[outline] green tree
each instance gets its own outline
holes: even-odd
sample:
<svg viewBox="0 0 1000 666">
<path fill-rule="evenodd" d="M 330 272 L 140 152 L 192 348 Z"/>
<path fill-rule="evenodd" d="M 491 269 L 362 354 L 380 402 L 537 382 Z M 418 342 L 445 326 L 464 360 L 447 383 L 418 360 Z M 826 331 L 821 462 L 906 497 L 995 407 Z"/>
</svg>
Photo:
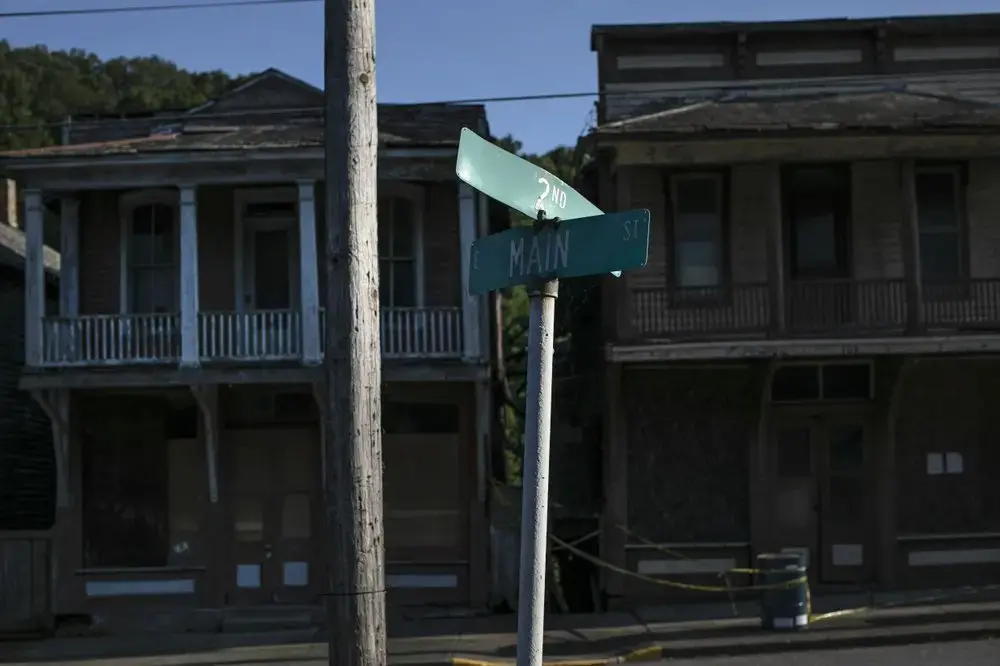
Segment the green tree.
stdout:
<svg viewBox="0 0 1000 666">
<path fill-rule="evenodd" d="M 501 334 L 504 353 L 502 376 L 505 400 L 502 416 L 504 431 L 505 480 L 510 483 L 520 483 L 523 448 L 523 422 L 526 381 L 526 366 L 529 300 L 523 285 L 508 290 L 504 293 L 501 310 L 502 322 Z M 576 184 L 588 159 L 587 155 L 577 148 L 561 146 L 542 154 L 525 153 L 521 142 L 509 134 L 494 141 L 497 145 L 549 171 L 570 185 Z M 577 299 L 574 286 L 561 284 L 560 306 L 557 311 L 555 350 L 557 361 L 568 352 L 572 342 L 570 334 L 573 306 Z M 511 210 L 509 220 L 511 227 L 530 224 L 531 220 L 520 213 Z"/>
<path fill-rule="evenodd" d="M 58 142 L 60 133 L 57 125 L 70 115 L 113 114 L 138 113 L 189 109 L 217 96 L 244 81 L 250 76 L 233 77 L 220 70 L 193 73 L 159 57 L 119 58 L 104 61 L 94 54 L 83 50 L 51 51 L 43 46 L 12 48 L 7 40 L 0 40 L 0 149 L 41 147 Z"/>
</svg>

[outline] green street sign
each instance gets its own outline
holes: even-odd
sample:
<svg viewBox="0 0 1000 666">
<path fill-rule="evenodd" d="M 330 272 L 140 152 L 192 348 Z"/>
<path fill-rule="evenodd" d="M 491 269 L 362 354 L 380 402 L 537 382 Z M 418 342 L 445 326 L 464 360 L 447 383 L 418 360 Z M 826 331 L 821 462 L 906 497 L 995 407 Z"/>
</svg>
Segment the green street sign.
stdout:
<svg viewBox="0 0 1000 666">
<path fill-rule="evenodd" d="M 650 212 L 643 209 L 568 220 L 555 227 L 548 226 L 536 232 L 532 227 L 518 227 L 478 239 L 472 243 L 470 262 L 470 293 L 477 294 L 525 283 L 534 278 L 570 278 L 640 268 L 646 264 L 650 237 Z"/>
<path fill-rule="evenodd" d="M 495 145 L 467 128 L 462 128 L 456 170 L 458 178 L 480 191 L 535 220 L 538 210 L 544 210 L 547 218 L 571 219 L 601 215 L 603 212 L 561 180 L 547 171 Z"/>
<path fill-rule="evenodd" d="M 456 167 L 458 178 L 486 195 L 535 220 L 539 210 L 544 211 L 547 219 L 557 218 L 565 220 L 602 215 L 602 211 L 563 181 L 549 172 L 495 145 L 467 128 L 462 128 Z M 615 271 L 615 277 L 620 276 L 620 272 Z"/>
</svg>

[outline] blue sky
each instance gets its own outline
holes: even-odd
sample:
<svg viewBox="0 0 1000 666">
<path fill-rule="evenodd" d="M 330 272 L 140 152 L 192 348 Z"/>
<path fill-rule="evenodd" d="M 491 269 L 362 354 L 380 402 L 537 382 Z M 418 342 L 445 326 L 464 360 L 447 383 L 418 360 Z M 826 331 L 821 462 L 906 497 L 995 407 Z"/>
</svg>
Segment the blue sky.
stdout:
<svg viewBox="0 0 1000 666">
<path fill-rule="evenodd" d="M 589 92 L 596 89 L 596 59 L 589 47 L 589 27 L 596 23 L 616 23 L 783 19 L 984 12 L 998 10 L 997 0 L 842 0 L 832 3 L 785 0 L 672 0 L 376 0 L 377 82 L 380 102 L 412 102 L 555 93 Z M 0 19 L 0 36 L 19 46 L 43 43 L 53 49 L 83 48 L 104 57 L 157 54 L 190 69 L 221 69 L 236 74 L 276 67 L 319 86 L 322 80 L 322 3 L 271 7 L 220 8 L 156 13 L 11 19 Z M 487 106 L 493 134 L 514 134 L 533 152 L 576 141 L 593 106 L 593 99 L 496 103 Z M 103 7 L 180 2 L 176 0 L 0 0 L 0 12 L 85 6 Z"/>
</svg>

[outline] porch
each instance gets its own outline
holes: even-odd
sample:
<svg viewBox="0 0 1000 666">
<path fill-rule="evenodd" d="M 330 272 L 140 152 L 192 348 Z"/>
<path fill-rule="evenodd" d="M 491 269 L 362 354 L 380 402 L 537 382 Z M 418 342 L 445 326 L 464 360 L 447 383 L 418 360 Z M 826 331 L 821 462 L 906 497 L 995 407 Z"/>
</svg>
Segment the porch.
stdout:
<svg viewBox="0 0 1000 666">
<path fill-rule="evenodd" d="M 842 338 L 877 337 L 939 333 L 984 333 L 1000 329 L 1000 278 L 971 279 L 949 284 L 923 284 L 919 302 L 908 296 L 906 279 L 791 281 L 785 284 L 782 294 L 766 283 L 741 283 L 709 288 L 636 287 L 628 294 L 631 317 L 623 337 L 627 340 L 679 339 L 695 341 L 773 338 L 838 337 Z"/>
<path fill-rule="evenodd" d="M 177 313 L 155 314 L 125 314 L 46 316 L 42 324 L 42 348 L 40 368 L 99 367 L 138 365 L 175 364 L 181 361 L 181 315 Z M 243 312 L 225 311 L 199 312 L 197 316 L 197 355 L 201 363 L 219 362 L 256 363 L 311 360 L 304 352 L 302 312 L 298 310 L 259 310 Z M 458 359 L 463 355 L 462 307 L 383 307 L 380 313 L 380 338 L 383 358 L 394 360 L 425 360 Z M 325 311 L 320 310 L 320 341 L 325 339 L 326 320 Z"/>
</svg>

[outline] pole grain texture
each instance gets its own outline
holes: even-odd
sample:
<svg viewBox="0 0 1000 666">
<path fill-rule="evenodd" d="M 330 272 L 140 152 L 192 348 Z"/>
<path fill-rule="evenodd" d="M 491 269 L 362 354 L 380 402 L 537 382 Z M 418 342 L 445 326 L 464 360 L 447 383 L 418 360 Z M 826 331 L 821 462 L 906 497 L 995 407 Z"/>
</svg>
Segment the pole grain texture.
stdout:
<svg viewBox="0 0 1000 666">
<path fill-rule="evenodd" d="M 381 419 L 381 366 L 378 318 L 379 278 L 377 252 L 377 115 L 375 69 L 374 0 L 325 0 L 325 145 L 326 293 L 327 330 L 325 344 L 325 480 L 326 555 L 329 589 L 326 599 L 329 633 L 329 664 L 337 666 L 385 666 L 386 640 Z"/>
</svg>

